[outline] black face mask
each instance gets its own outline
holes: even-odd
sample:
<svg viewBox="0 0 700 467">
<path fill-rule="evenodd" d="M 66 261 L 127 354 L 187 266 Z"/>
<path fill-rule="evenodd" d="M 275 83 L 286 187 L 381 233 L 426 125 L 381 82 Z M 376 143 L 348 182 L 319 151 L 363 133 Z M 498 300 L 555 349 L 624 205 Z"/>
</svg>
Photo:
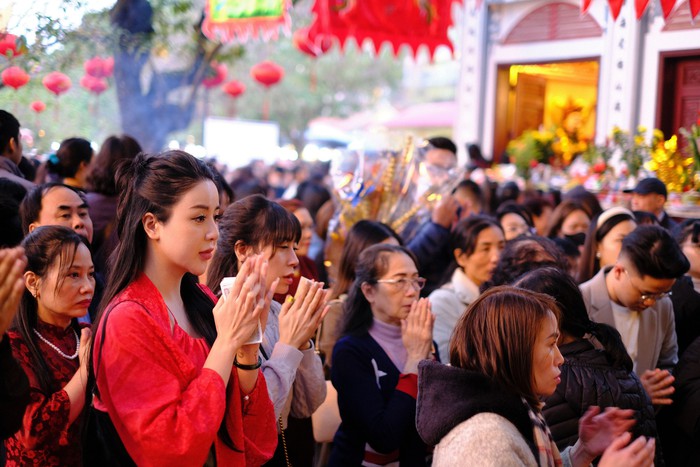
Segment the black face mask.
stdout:
<svg viewBox="0 0 700 467">
<path fill-rule="evenodd" d="M 586 237 L 586 233 L 585 232 L 582 232 L 571 235 L 564 235 L 564 237 L 568 239 L 578 246 L 583 246 L 585 242 Z"/>
</svg>

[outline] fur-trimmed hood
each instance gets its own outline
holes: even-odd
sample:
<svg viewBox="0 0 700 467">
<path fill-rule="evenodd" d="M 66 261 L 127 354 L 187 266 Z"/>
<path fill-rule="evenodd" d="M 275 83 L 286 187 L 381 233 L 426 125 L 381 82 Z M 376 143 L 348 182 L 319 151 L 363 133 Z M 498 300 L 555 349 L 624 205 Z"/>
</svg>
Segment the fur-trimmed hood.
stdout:
<svg viewBox="0 0 700 467">
<path fill-rule="evenodd" d="M 515 426 L 530 446 L 534 448 L 533 429 L 526 407 L 518 395 L 507 391 L 482 374 L 446 365 L 432 361 L 424 360 L 419 365 L 416 421 L 418 432 L 427 445 L 436 445 L 456 426 L 475 415 L 486 412 L 503 416 Z"/>
</svg>

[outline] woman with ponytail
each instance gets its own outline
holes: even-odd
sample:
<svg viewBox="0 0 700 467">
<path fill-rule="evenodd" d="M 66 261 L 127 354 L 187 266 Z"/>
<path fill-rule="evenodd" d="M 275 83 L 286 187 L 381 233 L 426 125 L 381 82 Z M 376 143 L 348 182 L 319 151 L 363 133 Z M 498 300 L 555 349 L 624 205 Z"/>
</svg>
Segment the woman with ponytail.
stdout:
<svg viewBox="0 0 700 467">
<path fill-rule="evenodd" d="M 218 238 L 219 197 L 211 172 L 204 163 L 183 151 L 168 151 L 153 157 L 141 154 L 121 167 L 117 177 L 119 200 L 116 226 L 119 242 L 111 257 L 108 281 L 94 333 L 90 362 L 96 383 L 87 432 L 85 463 L 89 465 L 222 465 L 260 465 L 272 456 L 277 441 L 273 408 L 260 367 L 257 344 L 246 344 L 270 304 L 273 290 L 265 286 L 267 263 L 261 256 L 252 256 L 241 270 L 243 280 L 237 282 L 226 299 L 217 301 L 209 289 L 197 283 L 197 277 L 205 272 Z"/>
<path fill-rule="evenodd" d="M 615 407 L 634 410 L 637 423 L 632 430 L 633 436 L 657 437 L 653 406 L 637 375 L 632 370 L 632 361 L 627 353 L 617 330 L 605 324 L 592 322 L 588 317 L 580 290 L 572 278 L 562 271 L 553 267 L 545 267 L 530 272 L 514 282 L 514 286 L 549 295 L 554 298 L 561 311 L 559 348 L 565 360 L 561 368 L 561 382 L 554 393 L 546 399 L 543 414 L 560 451 L 575 444 L 578 438 L 578 421 L 591 405 L 602 408 Z M 660 459 L 660 450 L 657 442 L 657 460 Z"/>
<path fill-rule="evenodd" d="M 86 178 L 88 173 L 88 169 L 94 153 L 90 142 L 82 138 L 73 137 L 62 141 L 56 154 L 50 156 L 46 164 L 46 168 L 48 172 L 55 180 L 76 188 L 83 190 L 86 185 Z"/>
<path fill-rule="evenodd" d="M 68 228 L 59 226 L 45 226 L 34 229 L 23 242 L 28 263 L 24 275 L 25 288 L 13 328 L 8 335 L 13 354 L 30 380 L 30 402 L 24 413 L 22 428 L 5 441 L 8 466 L 51 466 L 80 465 L 81 450 L 80 435 L 81 414 L 84 406 L 87 377 L 87 360 L 85 351 L 89 337 L 89 330 L 79 328 L 78 319 L 86 314 L 94 292 L 94 269 L 87 241 Z"/>
</svg>

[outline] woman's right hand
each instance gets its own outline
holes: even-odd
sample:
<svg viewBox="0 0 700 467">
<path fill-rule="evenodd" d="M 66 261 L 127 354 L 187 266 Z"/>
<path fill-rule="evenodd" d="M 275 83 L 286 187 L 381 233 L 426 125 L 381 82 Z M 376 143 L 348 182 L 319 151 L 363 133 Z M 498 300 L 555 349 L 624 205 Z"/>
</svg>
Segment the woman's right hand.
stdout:
<svg viewBox="0 0 700 467">
<path fill-rule="evenodd" d="M 652 466 L 654 461 L 655 445 L 655 438 L 645 439 L 642 435 L 630 443 L 631 434 L 626 432 L 616 438 L 604 452 L 598 467 L 614 467 L 618 466 L 635 467 L 643 467 Z"/>
<path fill-rule="evenodd" d="M 227 298 L 219 300 L 213 310 L 214 319 L 217 331 L 217 340 L 221 339 L 224 343 L 229 344 L 234 351 L 240 348 L 250 337 L 257 328 L 260 319 L 263 312 L 267 312 L 265 305 L 267 293 L 264 287 L 268 264 L 266 259 L 258 254 L 247 259 L 243 264 L 237 277 L 245 280 L 236 280 Z"/>
<path fill-rule="evenodd" d="M 287 297 L 279 314 L 279 341 L 296 348 L 303 348 L 315 333 L 328 309 L 326 305 L 328 293 L 323 288 L 324 283 L 308 280 L 301 280 L 294 298 Z"/>
<path fill-rule="evenodd" d="M 417 365 L 419 361 L 428 357 L 432 348 L 433 323 L 435 319 L 431 311 L 430 301 L 426 298 L 422 298 L 412 304 L 410 311 L 405 319 L 401 321 L 402 340 L 408 354 L 407 365 L 403 373 L 412 373 L 417 372 Z"/>
</svg>

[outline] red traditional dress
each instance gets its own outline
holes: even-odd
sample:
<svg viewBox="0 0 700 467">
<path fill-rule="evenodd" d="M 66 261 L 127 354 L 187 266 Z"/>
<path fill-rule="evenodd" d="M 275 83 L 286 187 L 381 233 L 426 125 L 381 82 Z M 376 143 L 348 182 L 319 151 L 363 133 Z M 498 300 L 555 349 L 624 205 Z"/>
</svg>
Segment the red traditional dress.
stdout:
<svg viewBox="0 0 700 467">
<path fill-rule="evenodd" d="M 191 337 L 176 324 L 172 330 L 166 306 L 159 292 L 146 275 L 142 274 L 111 301 L 94 337 L 93 362 L 99 395 L 94 401 L 95 408 L 108 413 L 128 453 L 138 466 L 204 465 L 212 445 L 215 446 L 217 466 L 260 465 L 272 457 L 277 443 L 276 420 L 262 372 L 258 372 L 257 382 L 252 392 L 246 395 L 240 388 L 237 373 L 234 367 L 227 387 L 215 371 L 202 368 L 210 350 L 205 340 Z M 224 418 L 234 445 L 238 451 L 229 449 L 216 434 Z M 202 288 L 215 300 L 207 288 Z"/>
<path fill-rule="evenodd" d="M 60 350 L 63 354 L 76 357 L 72 359 L 66 358 L 34 333 L 35 341 L 44 358 L 55 383 L 55 392 L 47 394 L 41 389 L 34 370 L 36 364 L 25 342 L 17 331 L 8 332 L 13 353 L 30 380 L 30 402 L 26 409 L 21 430 L 5 441 L 7 453 L 7 466 L 81 466 L 80 416 L 73 423 L 69 423 L 70 401 L 67 393 L 62 389 L 70 380 L 79 368 L 79 360 L 76 350 L 78 334 L 70 327 L 63 329 L 38 320 L 36 330 L 41 336 Z"/>
</svg>

